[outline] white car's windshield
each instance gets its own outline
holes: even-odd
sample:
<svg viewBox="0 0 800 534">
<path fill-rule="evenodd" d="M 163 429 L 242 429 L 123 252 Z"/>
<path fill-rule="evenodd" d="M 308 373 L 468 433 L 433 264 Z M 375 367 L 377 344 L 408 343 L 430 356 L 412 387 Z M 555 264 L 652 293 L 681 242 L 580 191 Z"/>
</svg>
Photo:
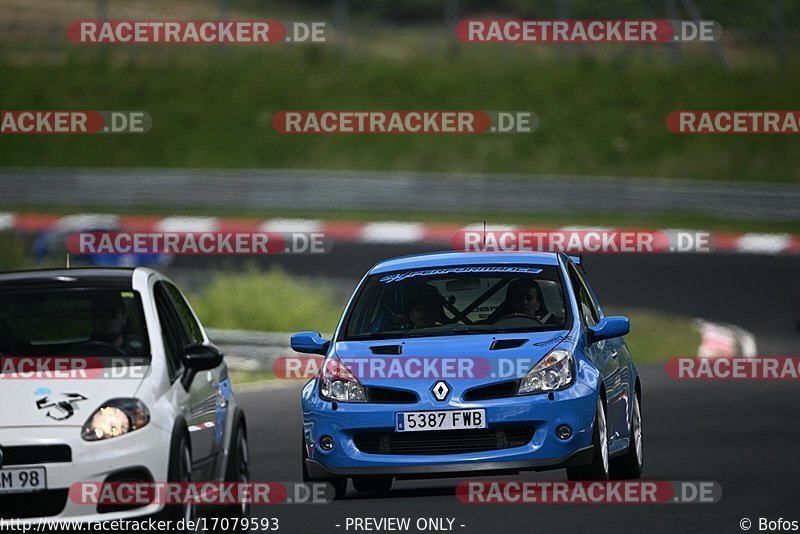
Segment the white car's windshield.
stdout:
<svg viewBox="0 0 800 534">
<path fill-rule="evenodd" d="M 87 356 L 108 357 L 123 356 L 149 359 L 149 347 L 140 297 L 133 290 L 85 287 L 64 289 L 34 288 L 4 290 L 0 292 L 0 354 L 12 356 L 17 355 L 52 356 Z"/>
<path fill-rule="evenodd" d="M 543 265 L 480 265 L 416 269 L 369 276 L 347 315 L 344 340 L 379 338 L 550 330 L 559 330 L 565 327 L 567 317 L 562 280 L 557 266 Z"/>
</svg>

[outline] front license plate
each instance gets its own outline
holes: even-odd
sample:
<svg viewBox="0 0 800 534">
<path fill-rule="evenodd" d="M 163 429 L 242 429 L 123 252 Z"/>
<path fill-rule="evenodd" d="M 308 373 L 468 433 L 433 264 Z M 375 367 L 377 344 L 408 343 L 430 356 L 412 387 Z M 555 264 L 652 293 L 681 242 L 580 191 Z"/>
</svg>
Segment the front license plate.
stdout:
<svg viewBox="0 0 800 534">
<path fill-rule="evenodd" d="M 441 430 L 466 429 L 477 429 L 486 428 L 485 409 L 468 409 L 466 410 L 432 411 L 420 412 L 405 412 L 397 413 L 396 430 L 400 432 Z"/>
<path fill-rule="evenodd" d="M 46 489 L 46 472 L 44 467 L 28 467 L 26 468 L 0 468 L 0 494 L 26 492 Z"/>
</svg>

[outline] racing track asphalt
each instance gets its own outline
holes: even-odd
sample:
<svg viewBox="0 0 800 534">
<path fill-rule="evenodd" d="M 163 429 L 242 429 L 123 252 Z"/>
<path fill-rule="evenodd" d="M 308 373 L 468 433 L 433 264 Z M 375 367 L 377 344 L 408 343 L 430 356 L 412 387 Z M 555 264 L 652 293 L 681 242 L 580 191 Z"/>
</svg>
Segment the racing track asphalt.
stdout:
<svg viewBox="0 0 800 534">
<path fill-rule="evenodd" d="M 453 494 L 458 479 L 396 482 L 393 491 L 384 495 L 354 493 L 351 486 L 347 499 L 324 505 L 256 506 L 254 515 L 279 517 L 282 532 L 344 533 L 347 517 L 411 517 L 412 523 L 422 516 L 454 518 L 455 532 L 471 533 L 640 532 L 740 532 L 739 519 L 750 518 L 758 531 L 758 518 L 799 520 L 800 431 L 796 411 L 800 403 L 800 384 L 788 382 L 680 382 L 669 379 L 661 366 L 642 367 L 646 480 L 712 480 L 722 485 L 722 499 L 716 504 L 613 505 L 470 505 L 459 502 Z M 800 280 L 800 258 L 732 255 L 616 256 L 586 257 L 586 269 L 600 299 L 605 305 L 640 306 L 735 323 L 755 332 L 761 355 L 798 355 L 800 336 L 792 324 L 789 307 L 791 290 Z M 299 383 L 279 382 L 269 389 L 245 391 L 239 394 L 248 418 L 253 481 L 295 481 L 300 479 L 300 435 Z M 266 259 L 298 274 L 329 276 L 353 284 L 363 271 L 380 258 L 430 249 L 417 246 L 339 246 L 325 257 L 275 257 Z M 523 480 L 564 480 L 564 471 L 519 474 Z M 188 267 L 177 262 L 172 268 Z"/>
<path fill-rule="evenodd" d="M 328 504 L 308 505 L 290 504 L 254 507 L 254 515 L 279 518 L 282 532 L 327 533 L 354 532 L 343 528 L 348 517 L 411 517 L 412 523 L 421 517 L 455 518 L 455 533 L 496 534 L 503 532 L 547 533 L 664 532 L 739 532 L 739 520 L 747 516 L 757 525 L 758 517 L 800 519 L 798 483 L 800 434 L 796 411 L 800 403 L 800 387 L 797 383 L 713 382 L 679 382 L 668 379 L 660 366 L 642 368 L 645 478 L 652 480 L 717 481 L 722 487 L 722 500 L 713 504 L 542 505 L 538 504 L 482 505 L 463 504 L 453 495 L 458 479 L 396 482 L 389 494 L 358 494 L 351 487 L 346 499 Z M 253 481 L 297 481 L 300 477 L 300 435 L 299 384 L 281 384 L 273 389 L 244 391 L 239 396 L 248 418 Z M 510 478 L 529 480 L 565 480 L 564 470 L 525 474 Z"/>
</svg>

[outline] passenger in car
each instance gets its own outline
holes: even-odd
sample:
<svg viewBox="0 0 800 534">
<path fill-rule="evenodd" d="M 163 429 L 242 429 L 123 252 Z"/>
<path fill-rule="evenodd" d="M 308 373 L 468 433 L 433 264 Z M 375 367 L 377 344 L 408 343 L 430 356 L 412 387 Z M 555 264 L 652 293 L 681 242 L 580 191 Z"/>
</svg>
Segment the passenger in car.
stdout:
<svg viewBox="0 0 800 534">
<path fill-rule="evenodd" d="M 505 316 L 516 314 L 520 314 L 535 318 L 543 324 L 548 323 L 553 317 L 553 313 L 547 310 L 539 284 L 534 279 L 517 279 L 510 283 L 507 289 L 505 301 L 497 308 L 502 312 L 495 317 L 501 318 Z"/>
</svg>

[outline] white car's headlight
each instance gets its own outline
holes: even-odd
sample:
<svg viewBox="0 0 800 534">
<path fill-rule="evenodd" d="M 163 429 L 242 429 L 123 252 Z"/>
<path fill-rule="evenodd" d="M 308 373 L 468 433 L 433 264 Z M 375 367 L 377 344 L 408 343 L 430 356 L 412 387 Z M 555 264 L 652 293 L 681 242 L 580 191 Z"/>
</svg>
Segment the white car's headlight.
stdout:
<svg viewBox="0 0 800 534">
<path fill-rule="evenodd" d="M 519 395 L 547 392 L 564 388 L 570 385 L 574 379 L 574 359 L 572 353 L 566 350 L 556 349 L 546 355 L 523 377 L 518 390 Z"/>
<path fill-rule="evenodd" d="M 139 429 L 147 425 L 150 419 L 149 413 L 146 407 L 140 400 L 131 398 L 121 398 L 107 401 L 104 405 L 97 409 L 84 425 L 81 432 L 82 439 L 89 441 L 96 441 L 116 437 Z"/>
<path fill-rule="evenodd" d="M 340 402 L 366 402 L 366 397 L 365 390 L 359 381 L 346 366 L 334 355 L 330 355 L 323 363 L 320 373 L 320 392 L 322 396 L 328 400 L 332 400 Z"/>
</svg>

